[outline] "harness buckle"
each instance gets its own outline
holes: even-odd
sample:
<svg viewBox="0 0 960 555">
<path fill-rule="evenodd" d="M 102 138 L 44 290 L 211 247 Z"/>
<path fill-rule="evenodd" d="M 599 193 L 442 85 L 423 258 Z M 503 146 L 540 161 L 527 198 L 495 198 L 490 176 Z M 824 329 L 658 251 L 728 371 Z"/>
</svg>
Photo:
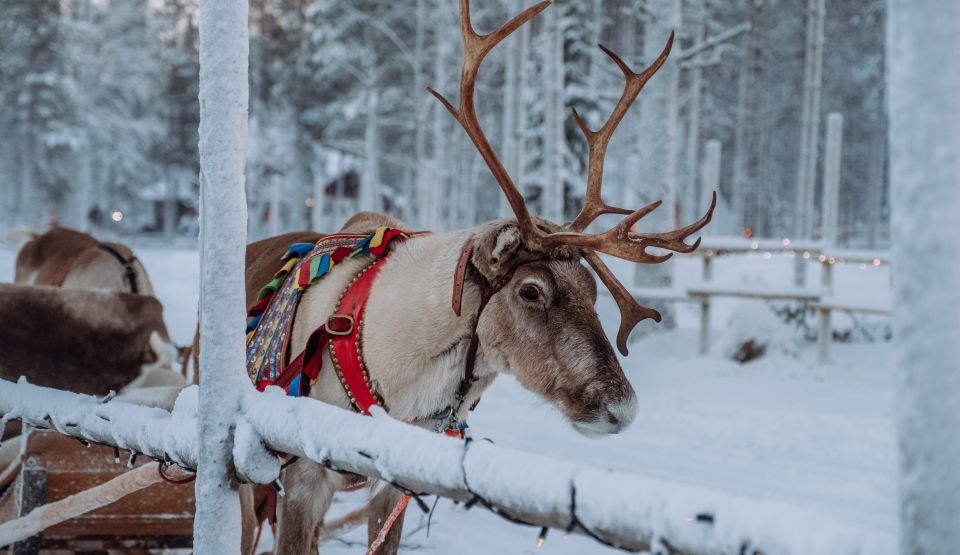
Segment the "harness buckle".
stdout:
<svg viewBox="0 0 960 555">
<path fill-rule="evenodd" d="M 345 336 L 353 332 L 355 322 L 353 315 L 335 314 L 329 317 L 325 326 L 328 334 L 336 336 Z"/>
</svg>

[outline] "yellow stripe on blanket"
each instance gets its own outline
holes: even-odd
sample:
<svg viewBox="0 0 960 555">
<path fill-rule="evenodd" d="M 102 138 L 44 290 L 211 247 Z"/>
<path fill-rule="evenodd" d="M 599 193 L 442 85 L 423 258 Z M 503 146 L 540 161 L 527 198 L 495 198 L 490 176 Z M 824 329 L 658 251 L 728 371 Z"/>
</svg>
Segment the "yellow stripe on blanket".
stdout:
<svg viewBox="0 0 960 555">
<path fill-rule="evenodd" d="M 274 279 L 284 277 L 295 267 L 299 260 L 299 257 L 295 257 L 288 260 L 284 265 L 274 276 Z"/>
<path fill-rule="evenodd" d="M 384 235 L 388 228 L 386 227 L 379 227 L 373 236 L 369 245 L 370 248 L 379 247 L 382 243 Z"/>
</svg>

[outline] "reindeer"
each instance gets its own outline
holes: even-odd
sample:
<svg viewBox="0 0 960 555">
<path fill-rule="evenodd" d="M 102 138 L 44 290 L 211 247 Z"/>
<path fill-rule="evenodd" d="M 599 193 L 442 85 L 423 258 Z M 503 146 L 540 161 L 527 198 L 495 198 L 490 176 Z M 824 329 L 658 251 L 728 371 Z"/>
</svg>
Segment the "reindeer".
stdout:
<svg viewBox="0 0 960 555">
<path fill-rule="evenodd" d="M 12 229 L 6 236 L 7 240 L 19 248 L 16 264 L 14 283 L 33 285 L 47 285 L 75 289 L 125 292 L 153 296 L 154 290 L 145 269 L 129 247 L 120 243 L 102 242 L 88 234 L 61 227 L 56 227 L 42 234 L 23 228 Z"/>
<path fill-rule="evenodd" d="M 635 73 L 612 51 L 600 46 L 625 74 L 626 88 L 608 120 L 597 130 L 590 130 L 574 108 L 573 116 L 589 145 L 588 180 L 584 204 L 574 221 L 560 225 L 533 215 L 480 127 L 474 104 L 476 78 L 483 59 L 502 40 L 548 6 L 550 2 L 537 3 L 486 36 L 476 33 L 470 21 L 469 0 L 460 0 L 460 27 L 464 48 L 458 107 L 429 88 L 463 128 L 493 173 L 516 218 L 492 221 L 470 229 L 416 236 L 397 245 L 381 269 L 368 299 L 362 334 L 364 364 L 393 417 L 433 429 L 439 416 L 451 411 L 461 422 L 499 372 L 511 373 L 526 388 L 560 409 L 576 430 L 590 436 L 619 433 L 633 421 L 638 410 L 636 397 L 594 310 L 598 286 L 583 262 L 590 266 L 611 293 L 622 313 L 616 344 L 626 357 L 628 336 L 639 320 L 661 320 L 657 311 L 638 304 L 599 257 L 601 253 L 637 263 L 660 264 L 673 255 L 647 251 L 653 248 L 689 254 L 700 245 L 684 241 L 709 223 L 717 197 L 703 217 L 691 225 L 663 233 L 634 233 L 632 226 L 660 205 L 660 201 L 633 211 L 609 206 L 600 198 L 606 145 L 646 82 L 664 64 L 673 43 L 672 33 L 660 56 L 643 72 Z M 317 553 L 319 528 L 336 491 L 353 484 L 353 479 L 300 459 L 284 469 L 285 496 L 280 499 L 277 554 Z M 311 333 L 335 312 L 339 296 L 369 261 L 348 258 L 302 296 L 290 337 L 291 353 L 303 350 Z M 293 233 L 250 244 L 247 253 L 247 300 L 256 301 L 255 292 L 276 271 L 276 261 L 289 243 L 316 240 L 319 234 Z M 371 542 L 401 494 L 391 488 L 374 488 L 367 531 Z M 313 398 L 348 409 L 352 404 L 333 371 L 325 370 L 309 393 Z M 403 223 L 382 214 L 360 213 L 348 220 L 341 232 L 367 232 L 379 226 L 406 228 Z M 608 231 L 588 234 L 587 227 L 603 214 L 626 216 Z M 400 537 L 402 516 L 377 553 L 396 553 Z M 245 494 L 245 552 L 249 552 L 255 517 Z M 462 398 L 460 388 L 470 373 L 473 381 Z M 332 368 L 329 353 L 324 350 L 323 368 Z"/>
<path fill-rule="evenodd" d="M 129 247 L 120 243 L 102 242 L 88 234 L 56 226 L 43 234 L 24 228 L 16 228 L 6 233 L 6 239 L 19 249 L 16 261 L 14 282 L 23 285 L 55 286 L 65 289 L 120 293 L 153 296 L 154 290 L 145 268 Z M 157 382 L 164 383 L 175 380 L 173 366 L 179 355 L 185 356 L 171 341 L 162 318 L 144 346 L 142 372 L 136 383 L 140 386 Z M 62 308 L 69 307 L 69 301 L 81 297 L 65 294 L 60 296 Z M 18 295 L 39 295 L 44 293 L 32 293 L 20 287 Z M 132 330 L 139 324 L 130 315 L 129 324 Z"/>
</svg>

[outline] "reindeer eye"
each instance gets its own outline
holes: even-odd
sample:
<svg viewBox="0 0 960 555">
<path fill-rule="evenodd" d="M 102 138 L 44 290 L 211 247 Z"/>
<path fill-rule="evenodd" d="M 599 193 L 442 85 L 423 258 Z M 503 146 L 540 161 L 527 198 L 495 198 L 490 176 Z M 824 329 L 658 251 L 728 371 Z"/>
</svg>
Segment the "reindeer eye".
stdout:
<svg viewBox="0 0 960 555">
<path fill-rule="evenodd" d="M 537 302 L 542 298 L 542 294 L 539 288 L 535 285 L 528 284 L 521 287 L 518 292 L 519 296 L 523 299 L 530 302 Z"/>
</svg>

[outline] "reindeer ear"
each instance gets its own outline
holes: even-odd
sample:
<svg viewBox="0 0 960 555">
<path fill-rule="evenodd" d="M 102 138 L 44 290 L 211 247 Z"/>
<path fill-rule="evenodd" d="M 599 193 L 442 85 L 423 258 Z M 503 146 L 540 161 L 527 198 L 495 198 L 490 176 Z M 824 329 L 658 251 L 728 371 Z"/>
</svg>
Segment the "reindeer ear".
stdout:
<svg viewBox="0 0 960 555">
<path fill-rule="evenodd" d="M 522 246 L 520 231 L 514 222 L 494 225 L 475 237 L 475 246 L 472 258 L 473 264 L 488 281 L 494 281 L 515 264 L 517 255 Z"/>
</svg>

